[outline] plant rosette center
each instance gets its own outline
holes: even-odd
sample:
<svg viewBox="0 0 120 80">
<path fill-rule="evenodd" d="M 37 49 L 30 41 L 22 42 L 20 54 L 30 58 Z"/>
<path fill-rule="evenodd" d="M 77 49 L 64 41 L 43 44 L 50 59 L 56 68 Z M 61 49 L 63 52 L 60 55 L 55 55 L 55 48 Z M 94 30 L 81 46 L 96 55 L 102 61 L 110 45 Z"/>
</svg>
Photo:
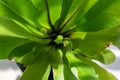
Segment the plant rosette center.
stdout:
<svg viewBox="0 0 120 80">
<path fill-rule="evenodd" d="M 70 40 L 70 32 L 68 35 L 68 32 L 61 33 L 56 31 L 52 32 L 48 34 L 51 40 L 48 44 L 51 46 L 55 47 L 56 48 L 60 48 L 65 47 L 66 44 L 63 42 L 66 42 L 69 37 Z"/>
<path fill-rule="evenodd" d="M 106 46 L 110 45 L 111 42 L 120 48 L 120 35 L 119 37 L 120 32 L 119 28 L 120 20 L 120 0 L 55 0 L 0 0 L 0 59 L 11 59 L 15 58 L 17 62 L 22 64 L 27 67 L 20 80 L 47 80 L 51 73 L 54 79 L 49 80 L 117 80 L 114 76 L 95 63 L 92 59 L 99 61 L 104 64 L 109 64 L 115 61 L 115 56 L 112 51 L 108 50 Z"/>
</svg>

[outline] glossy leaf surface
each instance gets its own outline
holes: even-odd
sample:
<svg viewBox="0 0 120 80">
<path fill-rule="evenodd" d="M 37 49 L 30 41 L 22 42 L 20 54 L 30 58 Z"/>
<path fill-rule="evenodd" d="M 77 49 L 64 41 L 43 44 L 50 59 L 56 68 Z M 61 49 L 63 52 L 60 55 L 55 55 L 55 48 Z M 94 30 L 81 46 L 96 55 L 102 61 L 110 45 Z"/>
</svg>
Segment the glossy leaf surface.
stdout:
<svg viewBox="0 0 120 80">
<path fill-rule="evenodd" d="M 84 62 L 91 66 L 93 66 L 96 72 L 99 76 L 99 80 L 104 80 L 105 79 L 112 80 L 116 80 L 116 78 L 111 74 L 107 71 L 105 70 L 101 67 L 95 63 L 88 59 L 84 57 L 77 54 L 75 54 L 75 56 Z M 105 75 L 106 75 L 106 76 L 105 77 Z"/>
<path fill-rule="evenodd" d="M 46 54 L 49 53 L 50 53 L 51 49 L 52 48 L 45 48 L 47 49 L 44 48 L 42 49 L 38 52 L 36 54 L 34 59 L 34 63 L 28 66 L 23 75 L 21 78 L 21 80 L 34 80 L 32 79 L 41 80 L 47 80 L 48 77 L 50 72 L 50 63 L 49 62 L 51 61 L 48 61 L 50 57 L 51 56 Z M 33 69 L 39 69 L 37 71 Z"/>
<path fill-rule="evenodd" d="M 21 38 L 12 37 L 6 36 L 0 36 L 0 58 L 3 59 L 7 59 L 11 51 L 18 46 L 26 43 L 30 41 L 29 40 Z"/>
<path fill-rule="evenodd" d="M 95 57 L 95 59 L 105 64 L 110 64 L 114 62 L 115 60 L 115 56 L 113 52 L 107 49 L 104 50 L 99 54 Z"/>
<path fill-rule="evenodd" d="M 118 0 L 98 0 L 94 6 L 88 10 L 89 11 L 85 14 L 85 18 L 86 22 L 81 25 L 79 24 L 77 25 L 81 30 L 86 31 L 98 31 L 104 29 L 113 27 L 118 25 L 119 23 L 120 14 L 119 16 L 120 9 L 118 7 L 120 3 L 120 1 Z"/>
<path fill-rule="evenodd" d="M 115 59 L 114 53 L 106 49 L 112 44 L 120 48 L 120 7 L 119 9 L 120 1 L 118 0 L 57 0 L 59 1 L 53 0 L 0 0 L 0 59 L 9 59 L 16 58 L 16 61 L 22 64 L 27 67 L 20 80 L 48 80 L 49 75 L 53 70 L 53 76 L 54 80 L 111 80 L 117 80 L 114 76 L 107 71 L 102 68 L 91 60 L 97 60 L 104 64 L 108 64 L 112 63 Z"/>
</svg>

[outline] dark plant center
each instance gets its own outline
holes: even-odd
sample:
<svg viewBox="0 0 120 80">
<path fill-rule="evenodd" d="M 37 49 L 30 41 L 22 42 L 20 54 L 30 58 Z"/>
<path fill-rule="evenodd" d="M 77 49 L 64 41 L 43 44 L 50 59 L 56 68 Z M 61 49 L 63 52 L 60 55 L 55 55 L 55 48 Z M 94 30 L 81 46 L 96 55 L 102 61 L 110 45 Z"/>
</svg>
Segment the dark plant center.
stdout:
<svg viewBox="0 0 120 80">
<path fill-rule="evenodd" d="M 60 31 L 56 30 L 57 31 L 52 31 L 47 34 L 49 35 L 51 40 L 49 44 L 49 45 L 54 47 L 57 48 L 62 48 L 64 46 L 63 42 L 65 38 L 69 38 L 69 34 L 70 35 L 68 31 L 61 33 Z"/>
</svg>

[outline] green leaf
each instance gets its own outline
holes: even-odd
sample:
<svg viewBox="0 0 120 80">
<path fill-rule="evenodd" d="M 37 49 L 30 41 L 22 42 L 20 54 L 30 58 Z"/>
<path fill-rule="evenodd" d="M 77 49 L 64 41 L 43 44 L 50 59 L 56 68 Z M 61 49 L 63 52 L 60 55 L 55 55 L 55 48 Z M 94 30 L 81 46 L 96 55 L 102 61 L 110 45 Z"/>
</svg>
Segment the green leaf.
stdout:
<svg viewBox="0 0 120 80">
<path fill-rule="evenodd" d="M 77 24 L 77 29 L 84 31 L 98 31 L 104 29 L 111 28 L 119 24 L 120 22 L 119 17 L 120 19 L 120 9 L 117 7 L 120 5 L 120 1 L 118 0 L 98 0 L 95 5 L 91 8 L 89 10 L 85 15 L 86 22 L 85 22 L 82 24 Z"/>
<path fill-rule="evenodd" d="M 119 36 L 120 32 L 120 27 L 118 26 L 114 27 L 109 29 L 96 32 L 88 32 L 86 36 L 83 40 L 79 39 L 72 39 L 71 41 L 74 49 L 80 48 L 78 49 L 80 49 L 80 53 L 87 56 L 96 56 L 94 55 L 99 54 L 107 47 L 112 43 L 118 47 L 120 47 L 120 43 L 119 45 L 120 41 L 120 34 Z"/>
<path fill-rule="evenodd" d="M 16 61 L 26 66 L 31 65 L 32 63 L 34 63 L 35 59 L 37 58 L 38 55 L 45 52 L 48 50 L 48 47 L 45 44 L 43 45 L 43 44 L 39 44 L 39 43 L 33 43 L 32 45 L 34 45 L 34 46 L 31 47 L 33 49 L 22 56 L 16 56 Z M 28 44 L 28 45 L 31 45 L 31 44 Z M 34 44 L 36 44 L 35 46 Z M 24 51 L 23 51 L 24 54 Z M 28 47 L 29 48 L 29 47 Z M 29 49 L 28 50 L 29 50 Z"/>
<path fill-rule="evenodd" d="M 116 58 L 116 57 L 112 51 L 106 48 L 100 52 L 95 54 L 96 55 L 91 56 L 88 54 L 82 54 L 79 49 L 76 49 L 76 52 L 77 50 L 80 54 L 81 55 L 86 57 L 92 60 L 93 59 L 97 60 L 104 64 L 110 64 L 114 62 Z"/>
<path fill-rule="evenodd" d="M 27 53 L 22 56 L 18 57 L 17 55 L 16 57 L 16 61 L 19 63 L 23 64 L 25 66 L 32 65 L 30 64 L 34 63 L 34 61 L 36 57 L 39 52 L 36 51 L 36 49 L 33 49 L 33 50 Z"/>
<path fill-rule="evenodd" d="M 62 64 L 59 65 L 57 66 L 58 67 L 54 66 L 53 71 L 54 75 L 52 76 L 54 76 L 54 80 L 64 80 L 64 75 L 63 71 L 64 65 Z"/>
<path fill-rule="evenodd" d="M 36 15 L 38 23 L 42 26 L 46 28 L 50 29 L 48 16 L 47 5 L 48 5 L 47 2 L 48 4 L 47 0 L 32 0 L 33 3 L 38 10 L 37 9 L 37 14 Z"/>
<path fill-rule="evenodd" d="M 34 20 L 35 18 L 35 14 L 37 10 L 36 9 L 30 0 L 29 1 L 27 0 L 16 0 L 18 1 L 14 0 L 1 0 L 0 2 L 6 4 L 4 5 L 8 6 L 11 10 L 16 11 L 14 12 L 22 16 L 23 17 L 25 17 L 31 20 Z M 31 11 L 32 11 L 32 12 L 31 13 Z"/>
<path fill-rule="evenodd" d="M 97 80 L 96 72 L 99 76 L 100 80 L 117 80 L 112 75 L 93 62 L 92 63 L 91 59 L 95 59 L 100 61 L 103 63 L 108 64 L 114 61 L 115 57 L 112 53 L 105 49 L 109 44 L 111 42 L 116 45 L 120 47 L 120 38 L 119 34 L 120 32 L 120 28 L 116 26 L 119 25 L 120 19 L 120 10 L 118 6 L 120 5 L 120 0 L 58 0 L 56 3 L 56 0 L 0 0 L 0 54 L 0 58 L 4 59 L 7 58 L 11 58 L 16 57 L 17 62 L 21 63 L 27 67 L 21 79 L 22 80 L 47 80 L 50 72 L 50 68 L 53 67 L 55 80 L 76 80 L 80 79 L 85 80 Z M 72 50 L 76 50 L 76 49 L 80 50 L 78 54 L 68 54 L 65 52 L 72 53 Z M 95 68 L 96 73 L 95 73 L 93 68 Z M 97 32 L 91 32 L 95 30 Z M 62 53 L 62 49 L 64 53 Z M 57 64 L 57 69 L 56 67 Z"/>
<path fill-rule="evenodd" d="M 106 37 L 110 40 L 112 44 L 118 47 L 119 49 L 120 47 L 120 43 L 119 45 L 120 41 L 120 34 L 119 36 L 120 32 L 120 25 L 116 27 L 106 31 L 103 31 L 104 34 L 106 34 L 105 37 Z M 110 38 L 109 36 L 107 37 L 107 33 L 108 34 L 112 36 Z M 101 31 L 101 33 L 102 33 L 102 32 Z M 109 38 L 108 38 L 108 37 L 109 37 Z"/>
<path fill-rule="evenodd" d="M 0 59 L 7 59 L 11 51 L 18 46 L 22 45 L 26 43 L 31 42 L 27 39 L 23 38 L 12 37 L 6 36 L 0 36 Z"/>
<path fill-rule="evenodd" d="M 25 30 L 24 26 L 21 26 L 16 23 L 10 19 L 5 18 L 1 17 L 0 18 L 0 35 L 5 35 L 18 36 L 22 36 L 29 37 L 30 33 L 28 32 L 26 31 L 28 30 Z M 7 23 L 7 24 L 6 25 L 6 23 Z"/>
<path fill-rule="evenodd" d="M 24 44 L 17 47 L 13 50 L 11 51 L 9 55 L 9 59 L 13 58 L 14 57 L 20 57 L 26 55 L 27 53 L 32 51 L 35 46 L 35 42 L 30 42 L 25 44 Z"/>
<path fill-rule="evenodd" d="M 84 55 L 94 56 L 95 55 L 98 53 L 100 53 L 106 46 L 109 42 L 108 40 L 104 39 L 103 40 L 103 36 L 99 36 L 95 34 L 96 35 L 92 35 L 89 33 L 88 32 L 86 36 L 83 40 L 79 39 L 74 39 L 72 40 L 72 44 L 74 49 L 80 49 L 80 53 Z"/>
<path fill-rule="evenodd" d="M 45 59 L 39 59 L 42 61 L 38 61 L 29 66 L 28 66 L 20 80 L 35 80 L 33 79 L 38 80 L 48 80 L 48 78 L 50 71 L 50 67 L 48 63 L 48 61 L 47 63 Z"/>
<path fill-rule="evenodd" d="M 69 66 L 65 64 L 64 65 L 64 79 L 67 80 L 78 80 L 74 74 L 72 72 Z"/>
<path fill-rule="evenodd" d="M 24 25 L 25 28 L 29 30 L 29 32 L 32 32 L 32 34 L 38 34 L 38 31 L 40 34 L 40 32 L 39 28 L 40 30 L 42 26 L 38 23 L 37 18 L 38 20 L 37 11 L 37 10 L 34 5 L 31 1 L 24 0 L 20 1 L 22 0 L 17 1 L 15 0 L 1 0 L 0 3 L 0 11 L 3 13 L 0 13 L 0 16 L 9 18 L 15 21 L 20 24 Z M 24 5 L 22 4 L 26 3 L 26 5 Z M 31 12 L 32 9 L 33 12 Z M 27 1 L 27 3 L 25 2 Z"/>
<path fill-rule="evenodd" d="M 38 36 L 36 36 L 30 32 L 28 31 L 30 30 L 26 29 L 24 25 L 17 23 L 17 22 L 7 18 L 0 17 L 0 35 L 5 36 L 3 35 L 7 36 L 11 36 L 15 37 L 26 38 L 32 41 L 35 41 L 43 43 L 47 43 L 51 40 L 47 39 L 45 39 L 43 40 L 36 37 Z M 40 34 L 39 36 L 41 36 Z"/>
<path fill-rule="evenodd" d="M 54 63 L 53 67 L 54 66 L 53 68 L 54 72 L 54 76 L 55 80 L 78 80 L 74 74 L 71 70 L 70 65 L 69 67 L 69 63 L 65 55 L 63 55 L 62 54 L 62 58 L 63 58 L 60 64 L 56 65 Z M 63 52 L 59 52 L 62 53 L 63 54 Z"/>
<path fill-rule="evenodd" d="M 80 32 L 73 32 L 70 36 L 71 39 L 82 39 L 82 41 L 85 37 L 87 33 L 88 32 L 82 32 L 78 31 Z"/>
<path fill-rule="evenodd" d="M 90 60 L 91 59 L 86 58 L 82 56 L 77 53 L 73 55 L 77 56 L 76 57 L 85 63 L 93 67 L 94 67 L 95 71 L 99 76 L 99 80 L 117 80 L 113 75 L 98 65 Z"/>
<path fill-rule="evenodd" d="M 57 22 L 57 24 L 58 22 L 57 27 L 61 27 L 61 23 L 62 25 L 65 20 L 70 8 L 71 8 L 71 7 L 73 0 L 63 0 L 62 5 L 62 10 L 60 16 L 60 17 Z M 67 5 L 66 6 L 66 4 L 67 4 Z"/>
<path fill-rule="evenodd" d="M 28 66 L 27 67 L 27 68 L 24 73 L 20 80 L 47 80 L 50 72 L 50 66 L 49 57 L 48 53 L 49 53 L 51 48 L 47 48 L 47 50 L 44 49 L 39 52 L 36 56 L 33 64 L 32 64 Z"/>
<path fill-rule="evenodd" d="M 53 0 L 48 0 L 48 4 L 50 12 L 50 17 L 52 24 L 56 24 L 55 23 L 58 19 L 60 16 L 62 3 L 64 0 L 57 0 L 59 1 Z M 69 0 L 69 2 L 70 2 L 70 1 Z"/>
<path fill-rule="evenodd" d="M 37 25 L 34 23 L 36 20 L 36 14 L 37 10 L 34 5 L 33 5 L 31 1 L 25 0 L 16 0 L 18 1 L 14 0 L 1 0 L 0 3 L 1 8 L 0 9 L 2 12 L 0 15 L 1 16 L 2 16 L 14 19 L 21 22 L 26 24 L 26 23 L 34 27 Z"/>
<path fill-rule="evenodd" d="M 64 68 L 63 67 L 64 73 L 64 79 L 67 80 L 79 80 L 77 78 L 71 70 L 68 60 L 65 54 L 63 56 Z"/>
<path fill-rule="evenodd" d="M 93 46 L 94 44 L 95 43 L 98 45 L 104 42 L 108 42 L 106 46 L 103 48 L 109 47 L 107 46 L 111 45 L 111 43 L 116 46 L 120 48 L 120 43 L 119 45 L 120 41 L 120 34 L 119 36 L 120 32 L 120 25 L 117 26 L 106 30 L 104 30 L 97 32 L 93 32 L 87 33 L 86 39 L 88 37 L 89 37 L 89 41 L 90 39 L 91 41 L 90 37 L 91 38 L 93 38 L 91 43 L 92 43 Z M 96 40 L 99 39 L 98 42 L 93 41 Z M 89 46 L 88 44 L 87 46 Z M 88 36 L 88 35 L 89 35 L 90 36 Z M 99 41 L 100 41 L 100 42 L 99 43 Z"/>
<path fill-rule="evenodd" d="M 73 3 L 71 7 L 73 10 L 72 10 L 73 11 L 71 15 L 69 15 L 69 18 L 68 17 L 63 26 L 63 28 L 66 28 L 63 30 L 63 33 L 64 31 L 71 29 L 72 26 L 74 28 L 76 26 L 76 24 L 81 23 L 84 21 L 84 17 L 83 17 L 87 10 L 88 10 L 88 5 L 90 5 L 90 0 L 82 0 L 82 1 L 77 1 L 77 0 L 74 0 Z M 95 1 L 92 1 L 94 3 Z M 79 2 L 79 5 L 78 5 Z M 71 10 L 70 10 L 71 11 Z M 70 13 L 70 12 L 69 13 Z"/>
<path fill-rule="evenodd" d="M 115 61 L 115 57 L 116 58 L 113 52 L 107 49 L 104 50 L 100 53 L 97 55 L 96 55 L 95 59 L 105 64 L 109 64 Z"/>
<path fill-rule="evenodd" d="M 72 68 L 73 70 L 74 75 L 76 75 L 79 79 L 86 80 L 90 79 L 91 80 L 98 80 L 97 74 L 95 74 L 94 68 L 90 66 L 86 63 L 85 63 L 78 59 L 71 53 L 67 53 L 66 56 L 69 62 L 71 70 Z M 74 53 L 74 52 L 73 51 L 73 53 Z M 75 71 L 76 71 L 76 72 L 75 73 Z"/>
<path fill-rule="evenodd" d="M 19 16 L 18 16 L 6 7 L 3 5 L 2 1 L 0 1 L 0 10 L 1 14 L 0 12 L 0 17 L 5 17 L 12 18 L 19 21 L 23 22 L 20 18 Z"/>
<path fill-rule="evenodd" d="M 56 50 L 58 51 L 55 50 L 55 53 L 53 55 L 52 60 L 55 60 L 53 61 L 54 63 L 52 66 L 53 68 L 53 74 L 54 80 L 64 80 L 64 75 L 63 70 L 64 66 L 62 58 L 63 57 L 63 53 L 61 49 Z M 57 63 L 59 62 L 59 64 L 57 64 L 55 62 L 57 61 Z M 53 52 L 52 51 L 52 53 L 53 53 Z M 57 54 L 56 55 L 56 53 L 57 53 Z M 58 58 L 58 56 L 59 56 L 59 57 Z M 57 58 L 56 59 L 56 57 L 57 57 Z"/>
<path fill-rule="evenodd" d="M 63 39 L 63 36 L 62 35 L 58 35 L 56 39 L 55 40 L 56 43 L 58 44 L 62 43 Z"/>
<path fill-rule="evenodd" d="M 40 24 L 41 25 L 46 28 L 50 29 L 52 25 L 52 29 L 53 28 L 53 24 L 55 24 L 56 20 L 59 18 L 61 10 L 61 6 L 62 0 L 57 1 L 57 2 L 54 0 L 32 0 L 33 4 L 37 7 L 38 11 L 37 9 L 38 13 L 37 11 L 37 19 Z"/>
</svg>

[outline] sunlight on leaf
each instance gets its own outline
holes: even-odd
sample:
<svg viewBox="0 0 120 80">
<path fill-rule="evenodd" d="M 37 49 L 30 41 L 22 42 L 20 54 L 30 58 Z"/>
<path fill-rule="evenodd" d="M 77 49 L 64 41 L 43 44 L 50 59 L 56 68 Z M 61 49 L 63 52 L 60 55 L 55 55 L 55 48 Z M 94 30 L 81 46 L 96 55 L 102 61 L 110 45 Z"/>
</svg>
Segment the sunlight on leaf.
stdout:
<svg viewBox="0 0 120 80">
<path fill-rule="evenodd" d="M 91 60 L 96 60 L 104 64 L 110 64 L 115 61 L 115 57 L 114 53 L 107 49 L 111 43 L 119 48 L 120 48 L 120 10 L 119 6 L 120 4 L 120 0 L 57 0 L 59 1 L 53 0 L 0 0 L 0 59 L 16 59 L 16 63 L 17 62 L 25 66 L 26 68 L 20 80 L 51 80 L 50 77 L 54 80 L 89 80 L 117 80 L 114 76 L 106 70 Z"/>
</svg>

